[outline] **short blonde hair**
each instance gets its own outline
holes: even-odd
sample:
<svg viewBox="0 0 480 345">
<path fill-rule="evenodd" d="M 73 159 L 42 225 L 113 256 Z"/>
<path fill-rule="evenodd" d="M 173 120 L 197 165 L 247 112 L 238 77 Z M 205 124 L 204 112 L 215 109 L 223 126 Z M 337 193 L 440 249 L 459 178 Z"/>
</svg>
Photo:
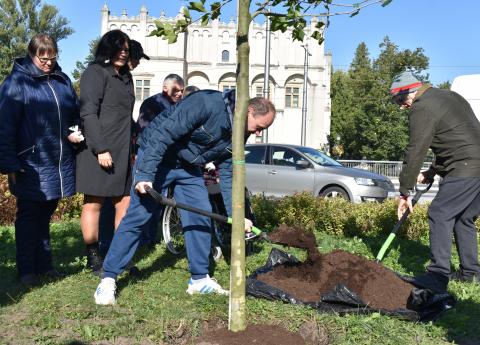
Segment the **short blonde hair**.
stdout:
<svg viewBox="0 0 480 345">
<path fill-rule="evenodd" d="M 57 44 L 53 38 L 46 34 L 35 34 L 30 41 L 28 47 L 28 53 L 32 56 L 38 55 L 42 55 L 46 53 L 50 56 L 57 55 L 58 51 Z"/>
</svg>

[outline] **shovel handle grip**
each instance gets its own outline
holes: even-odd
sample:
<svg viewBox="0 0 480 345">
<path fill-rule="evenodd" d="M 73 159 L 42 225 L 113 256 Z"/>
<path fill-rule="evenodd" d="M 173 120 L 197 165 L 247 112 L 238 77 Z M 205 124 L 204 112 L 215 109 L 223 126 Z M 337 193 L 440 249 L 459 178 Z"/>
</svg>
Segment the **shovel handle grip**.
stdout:
<svg viewBox="0 0 480 345">
<path fill-rule="evenodd" d="M 163 205 L 188 211 L 206 216 L 222 223 L 232 224 L 232 217 L 226 217 L 222 215 L 215 213 L 207 211 L 184 204 L 178 203 L 173 199 L 169 198 L 163 196 L 154 189 L 149 186 L 146 186 L 145 189 L 157 202 Z M 252 226 L 252 231 L 255 235 L 259 235 L 263 232 L 259 228 Z"/>
</svg>

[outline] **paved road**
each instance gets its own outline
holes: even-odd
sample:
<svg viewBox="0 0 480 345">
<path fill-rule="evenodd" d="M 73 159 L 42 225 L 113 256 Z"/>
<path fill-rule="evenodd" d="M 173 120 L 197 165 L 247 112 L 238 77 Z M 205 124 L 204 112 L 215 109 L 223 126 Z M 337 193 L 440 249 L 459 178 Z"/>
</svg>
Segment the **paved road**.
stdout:
<svg viewBox="0 0 480 345">
<path fill-rule="evenodd" d="M 431 202 L 435 196 L 438 191 L 438 179 L 436 178 L 434 183 L 428 192 L 422 195 L 421 200 L 420 198 L 419 203 Z M 390 179 L 394 185 L 397 192 L 399 191 L 399 183 L 398 178 L 390 178 Z"/>
</svg>

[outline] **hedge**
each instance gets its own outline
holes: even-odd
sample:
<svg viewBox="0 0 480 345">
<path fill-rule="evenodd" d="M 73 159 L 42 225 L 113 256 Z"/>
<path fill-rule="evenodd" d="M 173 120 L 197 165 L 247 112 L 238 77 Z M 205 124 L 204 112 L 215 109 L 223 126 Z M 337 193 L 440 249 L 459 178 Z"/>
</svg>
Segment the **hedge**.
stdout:
<svg viewBox="0 0 480 345">
<path fill-rule="evenodd" d="M 397 205 L 396 200 L 388 200 L 382 203 L 369 203 L 353 204 L 340 198 L 330 199 L 315 197 L 307 193 L 302 193 L 280 199 L 269 199 L 258 195 L 251 198 L 252 206 L 259 228 L 272 229 L 282 223 L 299 226 L 309 229 L 313 229 L 333 235 L 351 236 L 375 236 L 379 234 L 388 234 L 398 220 L 396 215 Z M 428 204 L 418 204 L 401 229 L 398 236 L 414 240 L 428 237 L 428 225 L 427 214 Z M 7 179 L 5 175 L 0 175 L 0 225 L 11 225 L 15 218 L 15 197 L 9 192 Z M 83 200 L 83 196 L 79 194 L 61 200 L 53 217 L 53 221 L 66 220 L 80 217 Z M 476 220 L 476 227 L 480 228 L 480 220 Z"/>
<path fill-rule="evenodd" d="M 7 175 L 0 175 L 0 225 L 12 225 L 15 219 L 16 205 L 16 198 L 9 192 Z M 59 204 L 53 216 L 53 221 L 67 220 L 79 217 L 81 213 L 81 207 L 83 203 L 83 195 L 77 194 L 74 196 L 62 199 Z"/>
<path fill-rule="evenodd" d="M 315 197 L 308 193 L 302 193 L 280 199 L 269 199 L 262 196 L 253 196 L 251 202 L 259 228 L 272 229 L 282 223 L 312 229 L 329 234 L 351 237 L 356 236 L 369 237 L 381 234 L 388 234 L 392 229 L 397 221 L 397 201 L 392 199 L 379 203 L 373 202 L 369 203 L 353 204 L 340 198 L 330 199 Z M 429 228 L 427 214 L 428 204 L 419 204 L 414 207 L 414 212 L 407 219 L 405 223 L 400 229 L 398 236 L 412 240 L 427 239 Z M 480 223 L 478 219 L 476 225 L 479 229 Z"/>
</svg>

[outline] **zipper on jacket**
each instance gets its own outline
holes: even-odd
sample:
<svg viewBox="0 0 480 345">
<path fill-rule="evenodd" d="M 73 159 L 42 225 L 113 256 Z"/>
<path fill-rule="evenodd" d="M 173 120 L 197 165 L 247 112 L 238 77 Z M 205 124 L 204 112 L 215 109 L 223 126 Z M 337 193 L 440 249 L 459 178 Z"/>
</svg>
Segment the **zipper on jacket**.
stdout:
<svg viewBox="0 0 480 345">
<path fill-rule="evenodd" d="M 51 89 L 55 99 L 57 107 L 59 123 L 59 133 L 60 153 L 60 157 L 59 161 L 58 168 L 60 179 L 61 197 L 64 197 L 63 179 L 61 169 L 61 165 L 63 153 L 62 136 L 62 130 L 61 113 L 59 104 L 57 96 L 53 88 L 50 83 L 49 76 L 47 78 L 47 83 L 50 88 Z"/>
<path fill-rule="evenodd" d="M 33 152 L 34 154 L 36 145 L 34 145 L 32 146 L 27 148 L 23 150 L 18 153 L 17 152 L 17 156 L 20 156 L 25 153 L 29 151 L 31 151 L 32 154 Z"/>
</svg>

